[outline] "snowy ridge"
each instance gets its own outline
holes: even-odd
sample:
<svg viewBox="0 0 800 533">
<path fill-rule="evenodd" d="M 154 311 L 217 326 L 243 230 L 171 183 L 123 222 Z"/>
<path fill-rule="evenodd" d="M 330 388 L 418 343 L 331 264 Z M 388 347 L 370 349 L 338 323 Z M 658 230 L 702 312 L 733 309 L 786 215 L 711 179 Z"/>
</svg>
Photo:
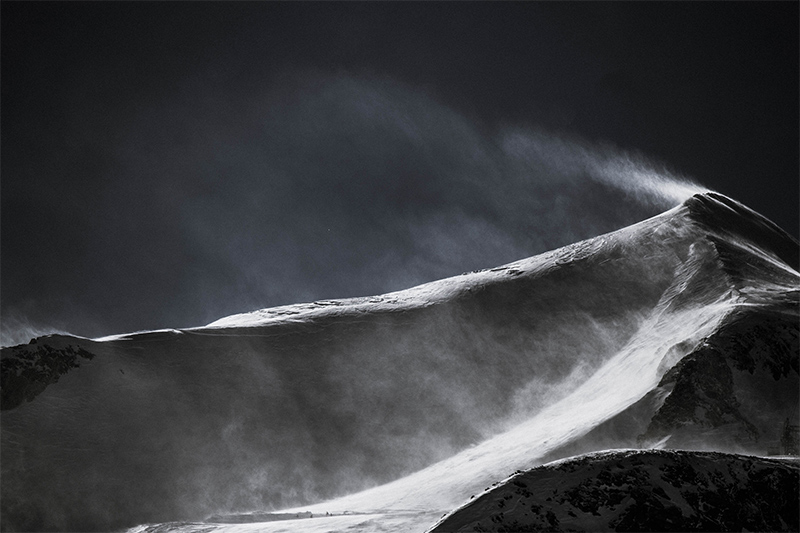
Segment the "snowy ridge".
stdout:
<svg viewBox="0 0 800 533">
<path fill-rule="evenodd" d="M 302 319 L 333 314 L 389 311 L 429 305 L 451 298 L 472 287 L 501 280 L 505 277 L 535 274 L 600 253 L 610 239 L 624 239 L 625 234 L 644 231 L 678 217 L 698 226 L 717 250 L 724 267 L 736 268 L 734 258 L 728 259 L 734 249 L 739 259 L 744 255 L 752 262 L 754 255 L 759 263 L 766 263 L 792 279 L 790 283 L 800 280 L 798 252 L 800 246 L 791 236 L 767 219 L 743 205 L 717 193 L 709 192 L 695 195 L 679 206 L 652 218 L 614 232 L 585 240 L 535 256 L 497 267 L 432 282 L 408 289 L 371 297 L 326 300 L 264 309 L 224 317 L 204 326 L 210 328 L 241 327 L 254 327 L 283 320 Z"/>
<path fill-rule="evenodd" d="M 694 195 L 683 204 L 689 211 L 694 222 L 706 230 L 725 240 L 739 243 L 746 241 L 755 245 L 749 250 L 757 250 L 761 253 L 766 252 L 778 259 L 778 263 L 784 263 L 796 271 L 800 265 L 800 248 L 797 241 L 774 223 L 739 202 L 714 192 Z"/>
<path fill-rule="evenodd" d="M 724 246 L 723 242 L 738 250 L 740 254 L 753 255 L 795 278 L 800 278 L 795 266 L 800 262 L 797 252 L 798 244 L 793 238 L 770 221 L 743 205 L 717 193 L 708 192 L 695 195 L 681 205 L 661 214 L 623 229 L 572 244 L 535 256 L 496 267 L 431 282 L 411 288 L 376 296 L 321 300 L 313 302 L 292 304 L 235 314 L 215 320 L 205 326 L 187 329 L 196 331 L 208 328 L 232 328 L 255 327 L 284 322 L 347 314 L 395 311 L 427 306 L 452 298 L 471 288 L 502 280 L 507 277 L 541 273 L 547 270 L 586 258 L 601 251 L 609 238 L 624 239 L 625 234 L 643 231 L 676 218 L 686 219 L 689 223 L 697 225 L 715 245 Z M 148 332 L 148 331 L 108 336 L 94 339 L 98 341 L 114 340 Z M 177 331 L 173 328 L 158 331 Z"/>
<path fill-rule="evenodd" d="M 671 373 L 681 360 L 709 358 L 734 368 L 730 390 L 744 391 L 741 415 L 756 427 L 768 429 L 783 412 L 764 410 L 764 390 L 776 387 L 790 395 L 797 380 L 796 359 L 798 274 L 786 261 L 794 244 L 739 204 L 703 194 L 667 212 L 627 228 L 490 270 L 469 273 L 381 296 L 299 304 L 226 317 L 204 327 L 144 332 L 92 340 L 57 335 L 3 350 L 2 529 L 109 530 L 152 522 L 136 531 L 333 531 L 350 527 L 365 531 L 420 531 L 488 485 L 514 472 L 609 441 L 612 447 L 632 446 L 656 412 L 664 421 L 658 431 L 709 424 L 708 417 L 664 415 L 663 405 L 673 406 L 685 375 L 706 388 L 689 366 Z M 726 350 L 737 349 L 757 331 L 776 331 L 774 344 L 748 340 L 747 351 L 726 364 Z M 610 441 L 598 439 L 596 433 L 626 417 L 644 421 L 644 428 L 626 422 Z M 780 314 L 780 329 L 760 327 Z M 763 453 L 761 443 L 750 442 L 750 453 Z M 693 388 L 680 401 L 696 401 Z M 668 443 L 669 433 L 650 432 Z M 680 414 L 694 406 L 678 404 Z"/>
<path fill-rule="evenodd" d="M 203 327 L 190 329 L 256 327 L 285 321 L 311 319 L 324 316 L 405 310 L 432 305 L 461 295 L 465 292 L 490 284 L 525 275 L 540 276 L 552 269 L 585 259 L 605 249 L 609 235 L 616 235 L 618 239 L 628 233 L 633 233 L 660 223 L 674 217 L 682 215 L 685 209 L 678 207 L 624 229 L 575 243 L 535 256 L 488 269 L 464 273 L 460 275 L 431 282 L 407 289 L 376 296 L 325 300 L 262 309 L 223 317 Z"/>
</svg>

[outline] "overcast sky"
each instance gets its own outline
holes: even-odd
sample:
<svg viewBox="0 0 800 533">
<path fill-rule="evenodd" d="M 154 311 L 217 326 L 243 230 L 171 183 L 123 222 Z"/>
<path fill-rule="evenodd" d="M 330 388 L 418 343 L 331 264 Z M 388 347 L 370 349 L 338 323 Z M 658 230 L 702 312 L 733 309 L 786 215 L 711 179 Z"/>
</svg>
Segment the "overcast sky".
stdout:
<svg viewBox="0 0 800 533">
<path fill-rule="evenodd" d="M 668 208 L 680 197 L 657 191 L 675 180 L 690 180 L 743 202 L 798 235 L 798 2 L 626 3 L 223 3 L 51 3 L 3 1 L 2 9 L 2 144 L 0 293 L 3 345 L 55 330 L 94 336 L 151 328 L 198 326 L 232 313 L 296 302 L 376 294 L 515 260 L 627 225 Z"/>
</svg>

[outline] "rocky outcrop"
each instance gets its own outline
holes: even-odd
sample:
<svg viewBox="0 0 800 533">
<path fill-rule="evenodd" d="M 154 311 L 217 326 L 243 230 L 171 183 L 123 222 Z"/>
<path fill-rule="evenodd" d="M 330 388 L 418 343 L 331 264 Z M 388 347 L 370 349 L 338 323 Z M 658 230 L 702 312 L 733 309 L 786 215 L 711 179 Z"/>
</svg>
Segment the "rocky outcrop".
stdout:
<svg viewBox="0 0 800 533">
<path fill-rule="evenodd" d="M 7 410 L 15 408 L 25 402 L 30 402 L 51 384 L 58 382 L 59 378 L 71 370 L 80 367 L 80 359 L 90 360 L 95 356 L 83 347 L 69 344 L 59 347 L 34 340 L 29 344 L 3 350 L 0 359 L 0 410 Z"/>
<path fill-rule="evenodd" d="M 628 450 L 590 454 L 552 463 L 516 474 L 446 516 L 431 529 L 430 533 L 473 531 L 515 532 L 536 531 L 797 531 L 800 526 L 800 466 L 796 461 L 709 452 L 666 451 L 632 451 Z"/>
<path fill-rule="evenodd" d="M 780 426 L 787 417 L 797 418 L 798 391 L 800 326 L 797 320 L 797 310 L 785 305 L 784 313 L 766 309 L 750 309 L 736 314 L 717 332 L 665 374 L 657 388 L 667 394 L 663 403 L 654 413 L 646 430 L 639 438 L 639 444 L 645 446 L 669 437 L 667 446 L 676 447 L 747 450 L 752 453 L 766 453 L 770 443 L 776 439 Z"/>
</svg>

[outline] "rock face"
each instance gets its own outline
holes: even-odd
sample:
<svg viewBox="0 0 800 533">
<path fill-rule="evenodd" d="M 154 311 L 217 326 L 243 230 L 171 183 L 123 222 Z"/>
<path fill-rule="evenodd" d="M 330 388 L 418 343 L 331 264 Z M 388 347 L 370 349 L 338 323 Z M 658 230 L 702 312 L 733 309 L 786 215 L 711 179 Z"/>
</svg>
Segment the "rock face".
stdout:
<svg viewBox="0 0 800 533">
<path fill-rule="evenodd" d="M 770 309 L 749 310 L 734 314 L 723 327 L 666 373 L 655 392 L 666 392 L 665 401 L 653 415 L 646 430 L 639 438 L 639 445 L 662 441 L 670 447 L 717 449 L 739 449 L 761 454 L 775 448 L 785 418 L 796 419 L 800 392 L 798 388 L 798 317 L 787 307 L 783 313 Z"/>
<path fill-rule="evenodd" d="M 0 410 L 11 410 L 26 401 L 30 402 L 48 386 L 58 382 L 60 377 L 73 369 L 79 368 L 81 359 L 90 360 L 95 356 L 80 346 L 39 343 L 32 339 L 31 344 L 14 347 L 7 350 L 0 362 Z"/>
<path fill-rule="evenodd" d="M 204 517 L 309 507 L 314 514 L 414 509 L 436 517 L 508 473 L 560 458 L 601 449 L 663 446 L 762 454 L 781 442 L 784 423 L 798 424 L 798 300 L 797 243 L 770 222 L 730 199 L 708 193 L 642 223 L 508 265 L 471 273 L 382 296 L 301 304 L 224 318 L 206 327 L 146 332 L 93 340 L 57 335 L 0 351 L 1 427 L 0 530 L 111 530 L 148 522 L 203 521 Z"/>
<path fill-rule="evenodd" d="M 794 459 L 779 459 L 708 452 L 666 451 L 662 450 L 634 451 L 627 450 L 595 453 L 559 461 L 516 474 L 495 486 L 448 515 L 431 529 L 429 533 L 489 531 L 504 532 L 550 531 L 797 531 L 800 526 L 800 464 Z"/>
</svg>

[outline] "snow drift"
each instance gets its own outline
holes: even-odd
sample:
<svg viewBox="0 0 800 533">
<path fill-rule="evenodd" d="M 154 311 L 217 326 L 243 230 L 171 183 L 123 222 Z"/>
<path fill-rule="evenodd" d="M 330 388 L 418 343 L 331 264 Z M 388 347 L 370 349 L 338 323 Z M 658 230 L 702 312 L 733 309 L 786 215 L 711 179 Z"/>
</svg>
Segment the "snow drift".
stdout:
<svg viewBox="0 0 800 533">
<path fill-rule="evenodd" d="M 784 418 L 797 419 L 798 349 L 798 244 L 760 215 L 719 194 L 697 195 L 664 214 L 624 229 L 494 269 L 474 272 L 381 296 L 300 304 L 231 316 L 200 328 L 146 332 L 93 340 L 53 335 L 2 351 L 2 529 L 7 530 L 105 530 L 149 522 L 202 520 L 208 516 L 285 509 L 287 515 L 305 512 L 332 517 L 298 521 L 298 528 L 326 530 L 360 523 L 361 530 L 423 529 L 493 481 L 551 459 L 614 446 L 674 445 L 761 454 Z M 241 531 L 257 524 L 218 526 Z M 167 528 L 197 530 L 188 523 Z"/>
</svg>

